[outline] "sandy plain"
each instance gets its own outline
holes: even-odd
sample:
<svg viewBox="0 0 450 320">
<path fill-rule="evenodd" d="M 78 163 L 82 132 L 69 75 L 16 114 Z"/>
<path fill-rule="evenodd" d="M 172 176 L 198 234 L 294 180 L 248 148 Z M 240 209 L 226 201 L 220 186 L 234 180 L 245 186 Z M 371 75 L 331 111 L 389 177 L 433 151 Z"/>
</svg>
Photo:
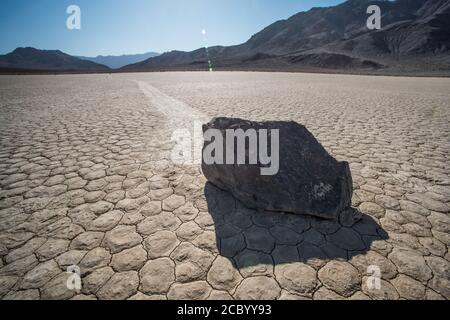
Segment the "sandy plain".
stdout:
<svg viewBox="0 0 450 320">
<path fill-rule="evenodd" d="M 235 72 L 168 72 L 126 74 L 18 76 L 0 76 L 0 298 L 9 299 L 448 299 L 450 295 L 450 176 L 450 79 L 284 73 Z M 170 162 L 171 136 L 175 129 L 191 127 L 194 121 L 206 121 L 215 116 L 230 116 L 259 120 L 293 120 L 304 124 L 334 157 L 350 162 L 355 188 L 353 202 L 365 214 L 361 222 L 350 228 L 309 217 L 250 210 L 227 194 L 206 183 L 198 166 L 179 166 Z M 82 285 L 80 291 L 67 289 L 68 266 L 79 266 Z M 380 271 L 380 281 L 374 280 L 373 265 Z"/>
</svg>

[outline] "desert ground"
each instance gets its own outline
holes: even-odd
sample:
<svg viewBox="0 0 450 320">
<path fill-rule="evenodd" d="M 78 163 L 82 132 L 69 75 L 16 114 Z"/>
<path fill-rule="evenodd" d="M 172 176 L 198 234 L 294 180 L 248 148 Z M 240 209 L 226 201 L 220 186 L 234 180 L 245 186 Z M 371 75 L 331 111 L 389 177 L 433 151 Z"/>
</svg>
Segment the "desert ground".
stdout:
<svg viewBox="0 0 450 320">
<path fill-rule="evenodd" d="M 232 72 L 168 72 L 131 74 L 0 76 L 0 298 L 5 299 L 448 299 L 450 295 L 450 79 L 286 73 Z M 198 165 L 176 165 L 170 159 L 173 130 L 192 127 L 194 121 L 207 121 L 216 116 L 230 116 L 258 120 L 293 120 L 305 125 L 335 158 L 350 162 L 354 186 L 353 204 L 364 213 L 363 219 L 351 228 L 311 217 L 251 210 L 226 193 L 207 183 Z M 75 265 L 80 269 L 81 289 L 69 288 L 67 268 Z"/>
</svg>

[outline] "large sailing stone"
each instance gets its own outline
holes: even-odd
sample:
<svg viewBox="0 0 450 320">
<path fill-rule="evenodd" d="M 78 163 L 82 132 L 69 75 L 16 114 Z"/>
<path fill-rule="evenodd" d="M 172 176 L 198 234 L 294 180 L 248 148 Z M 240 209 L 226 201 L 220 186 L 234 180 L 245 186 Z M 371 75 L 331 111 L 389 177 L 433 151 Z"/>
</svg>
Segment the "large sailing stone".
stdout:
<svg viewBox="0 0 450 320">
<path fill-rule="evenodd" d="M 204 140 L 202 163 L 202 170 L 207 180 L 219 188 L 230 192 L 244 204 L 250 208 L 315 216 L 340 222 L 348 226 L 359 220 L 361 214 L 358 210 L 351 207 L 351 202 L 353 190 L 351 173 L 348 162 L 339 162 L 331 156 L 304 126 L 294 122 L 256 122 L 239 119 L 227 118 L 216 118 L 207 124 L 203 126 Z M 279 161 L 279 170 L 274 175 L 263 175 L 261 168 L 276 167 L 274 163 L 263 165 L 261 161 L 261 152 L 268 155 L 272 155 L 272 163 L 277 159 L 273 156 L 276 151 L 276 129 L 278 129 Z M 251 132 L 257 132 L 257 164 L 249 164 L 250 156 L 255 154 L 255 149 L 249 149 Z M 239 145 L 236 138 L 231 135 L 237 128 L 248 134 L 244 144 Z M 239 153 L 245 152 L 245 164 L 236 164 Z M 261 137 L 268 133 L 267 148 L 261 148 Z M 234 147 L 226 158 L 230 145 Z"/>
</svg>

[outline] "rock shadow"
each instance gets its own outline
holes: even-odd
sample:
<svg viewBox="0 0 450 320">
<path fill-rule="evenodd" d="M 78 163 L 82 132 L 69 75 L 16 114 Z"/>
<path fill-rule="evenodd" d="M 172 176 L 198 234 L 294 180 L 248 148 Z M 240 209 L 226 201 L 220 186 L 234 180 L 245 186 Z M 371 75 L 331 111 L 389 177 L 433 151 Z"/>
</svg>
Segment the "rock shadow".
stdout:
<svg viewBox="0 0 450 320">
<path fill-rule="evenodd" d="M 222 190 L 207 182 L 204 190 L 209 212 L 214 222 L 217 247 L 219 254 L 230 259 L 241 273 L 263 274 L 274 265 L 297 262 L 321 265 L 331 260 L 350 260 L 353 256 L 363 254 L 369 250 L 373 242 L 388 239 L 388 235 L 382 228 L 371 216 L 364 214 L 361 220 L 351 227 L 344 227 L 337 222 L 307 216 L 265 211 L 259 211 L 245 207 L 242 203 L 227 192 Z"/>
</svg>

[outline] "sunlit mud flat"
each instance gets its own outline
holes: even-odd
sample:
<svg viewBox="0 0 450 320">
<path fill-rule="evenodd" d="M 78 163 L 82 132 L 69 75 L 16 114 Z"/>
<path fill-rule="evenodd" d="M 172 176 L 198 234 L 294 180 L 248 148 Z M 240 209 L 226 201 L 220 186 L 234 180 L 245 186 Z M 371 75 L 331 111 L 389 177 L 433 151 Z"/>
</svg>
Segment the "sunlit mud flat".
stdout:
<svg viewBox="0 0 450 320">
<path fill-rule="evenodd" d="M 87 75 L 0 76 L 0 299 L 388 299 L 441 299 L 450 297 L 449 265 L 450 187 L 450 78 L 415 78 L 283 73 L 199 72 Z M 216 116 L 229 116 L 259 120 L 293 120 L 304 124 L 333 156 L 350 163 L 354 187 L 353 204 L 364 213 L 362 221 L 350 228 L 309 217 L 250 210 L 226 193 L 206 183 L 198 165 L 176 165 L 171 161 L 172 133 L 181 127 L 191 131 L 195 121 L 205 122 Z"/>
</svg>

